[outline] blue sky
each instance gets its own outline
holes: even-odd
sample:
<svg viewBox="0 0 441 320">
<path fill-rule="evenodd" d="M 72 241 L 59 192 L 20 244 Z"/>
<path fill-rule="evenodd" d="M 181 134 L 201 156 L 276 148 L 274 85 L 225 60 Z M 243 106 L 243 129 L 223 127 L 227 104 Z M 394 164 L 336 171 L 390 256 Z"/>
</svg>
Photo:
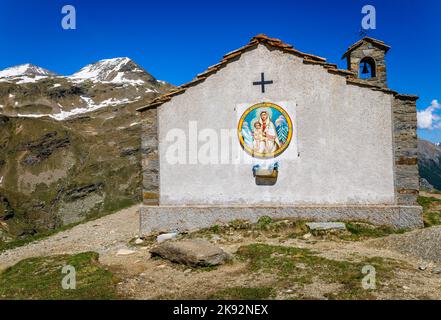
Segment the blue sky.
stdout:
<svg viewBox="0 0 441 320">
<path fill-rule="evenodd" d="M 347 47 L 359 39 L 358 33 L 362 17 L 361 8 L 367 4 L 374 5 L 377 13 L 376 30 L 369 31 L 369 36 L 383 40 L 392 47 L 387 56 L 388 70 L 388 83 L 391 88 L 400 92 L 420 95 L 418 106 L 425 128 L 418 131 L 420 137 L 434 141 L 441 141 L 441 61 L 441 30 L 439 17 L 441 13 L 441 0 L 403 0 L 369 1 L 347 0 L 333 1 L 263 0 L 242 1 L 238 0 L 172 1 L 127 0 L 121 1 L 87 0 L 2 0 L 0 4 L 0 69 L 13 65 L 30 62 L 61 74 L 71 74 L 87 64 L 105 58 L 129 56 L 157 78 L 179 85 L 190 80 L 198 73 L 220 60 L 223 54 L 247 43 L 252 36 L 260 33 L 279 38 L 303 51 L 322 56 L 345 69 L 345 62 L 339 59 Z M 77 11 L 77 30 L 63 30 L 61 26 L 61 8 L 67 4 L 74 5 Z"/>
</svg>

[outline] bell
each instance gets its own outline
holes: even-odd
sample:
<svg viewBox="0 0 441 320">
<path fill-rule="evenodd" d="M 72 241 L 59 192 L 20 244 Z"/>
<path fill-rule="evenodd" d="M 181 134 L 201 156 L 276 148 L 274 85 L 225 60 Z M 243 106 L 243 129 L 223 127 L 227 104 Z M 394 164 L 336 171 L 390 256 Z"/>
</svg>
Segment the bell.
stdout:
<svg viewBox="0 0 441 320">
<path fill-rule="evenodd" d="M 367 64 L 365 61 L 364 64 L 362 71 L 362 74 L 368 74 L 369 72 L 368 67 L 367 69 Z"/>
</svg>

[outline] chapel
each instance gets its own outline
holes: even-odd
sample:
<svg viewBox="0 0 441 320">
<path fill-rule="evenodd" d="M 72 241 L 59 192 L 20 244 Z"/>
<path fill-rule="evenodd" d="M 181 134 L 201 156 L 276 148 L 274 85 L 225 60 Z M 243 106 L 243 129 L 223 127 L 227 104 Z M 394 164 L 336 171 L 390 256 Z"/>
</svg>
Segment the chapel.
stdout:
<svg viewBox="0 0 441 320">
<path fill-rule="evenodd" d="M 391 47 L 382 41 L 366 36 L 349 47 L 341 57 L 347 61 L 347 69 L 341 69 L 319 56 L 303 52 L 280 40 L 261 34 L 254 37 L 244 46 L 225 55 L 222 60 L 196 76 L 193 80 L 154 100 L 139 109 L 143 125 L 142 142 L 143 160 L 143 204 L 140 209 L 140 229 L 143 234 L 175 230 L 186 231 L 242 219 L 254 222 L 263 216 L 285 219 L 300 219 L 312 221 L 362 221 L 399 228 L 413 228 L 422 226 L 422 209 L 416 201 L 419 190 L 417 158 L 416 111 L 417 96 L 399 93 L 389 88 L 387 80 L 386 55 Z"/>
</svg>

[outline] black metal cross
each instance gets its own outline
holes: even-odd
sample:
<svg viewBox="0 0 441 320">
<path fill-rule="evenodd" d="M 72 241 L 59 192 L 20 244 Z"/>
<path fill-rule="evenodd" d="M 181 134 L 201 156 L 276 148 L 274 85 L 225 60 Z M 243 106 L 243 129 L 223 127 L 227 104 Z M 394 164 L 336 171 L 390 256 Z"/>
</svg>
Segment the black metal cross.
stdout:
<svg viewBox="0 0 441 320">
<path fill-rule="evenodd" d="M 264 79 L 264 74 L 262 71 L 261 76 L 261 81 L 259 81 L 253 82 L 253 85 L 260 85 L 261 87 L 262 93 L 265 93 L 265 85 L 269 84 L 273 84 L 273 81 L 272 80 L 266 81 Z"/>
</svg>

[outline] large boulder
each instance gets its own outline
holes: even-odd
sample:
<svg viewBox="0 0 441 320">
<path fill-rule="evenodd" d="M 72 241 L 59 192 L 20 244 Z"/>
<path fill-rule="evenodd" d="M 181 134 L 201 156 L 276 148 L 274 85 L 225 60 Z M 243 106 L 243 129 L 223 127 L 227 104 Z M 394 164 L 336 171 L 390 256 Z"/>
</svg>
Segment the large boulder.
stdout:
<svg viewBox="0 0 441 320">
<path fill-rule="evenodd" d="M 206 266 L 214 266 L 222 264 L 229 259 L 229 255 L 220 248 L 204 240 L 196 239 L 194 240 L 166 241 L 149 250 L 152 256 L 159 256 L 170 261 L 195 267 Z"/>
</svg>

